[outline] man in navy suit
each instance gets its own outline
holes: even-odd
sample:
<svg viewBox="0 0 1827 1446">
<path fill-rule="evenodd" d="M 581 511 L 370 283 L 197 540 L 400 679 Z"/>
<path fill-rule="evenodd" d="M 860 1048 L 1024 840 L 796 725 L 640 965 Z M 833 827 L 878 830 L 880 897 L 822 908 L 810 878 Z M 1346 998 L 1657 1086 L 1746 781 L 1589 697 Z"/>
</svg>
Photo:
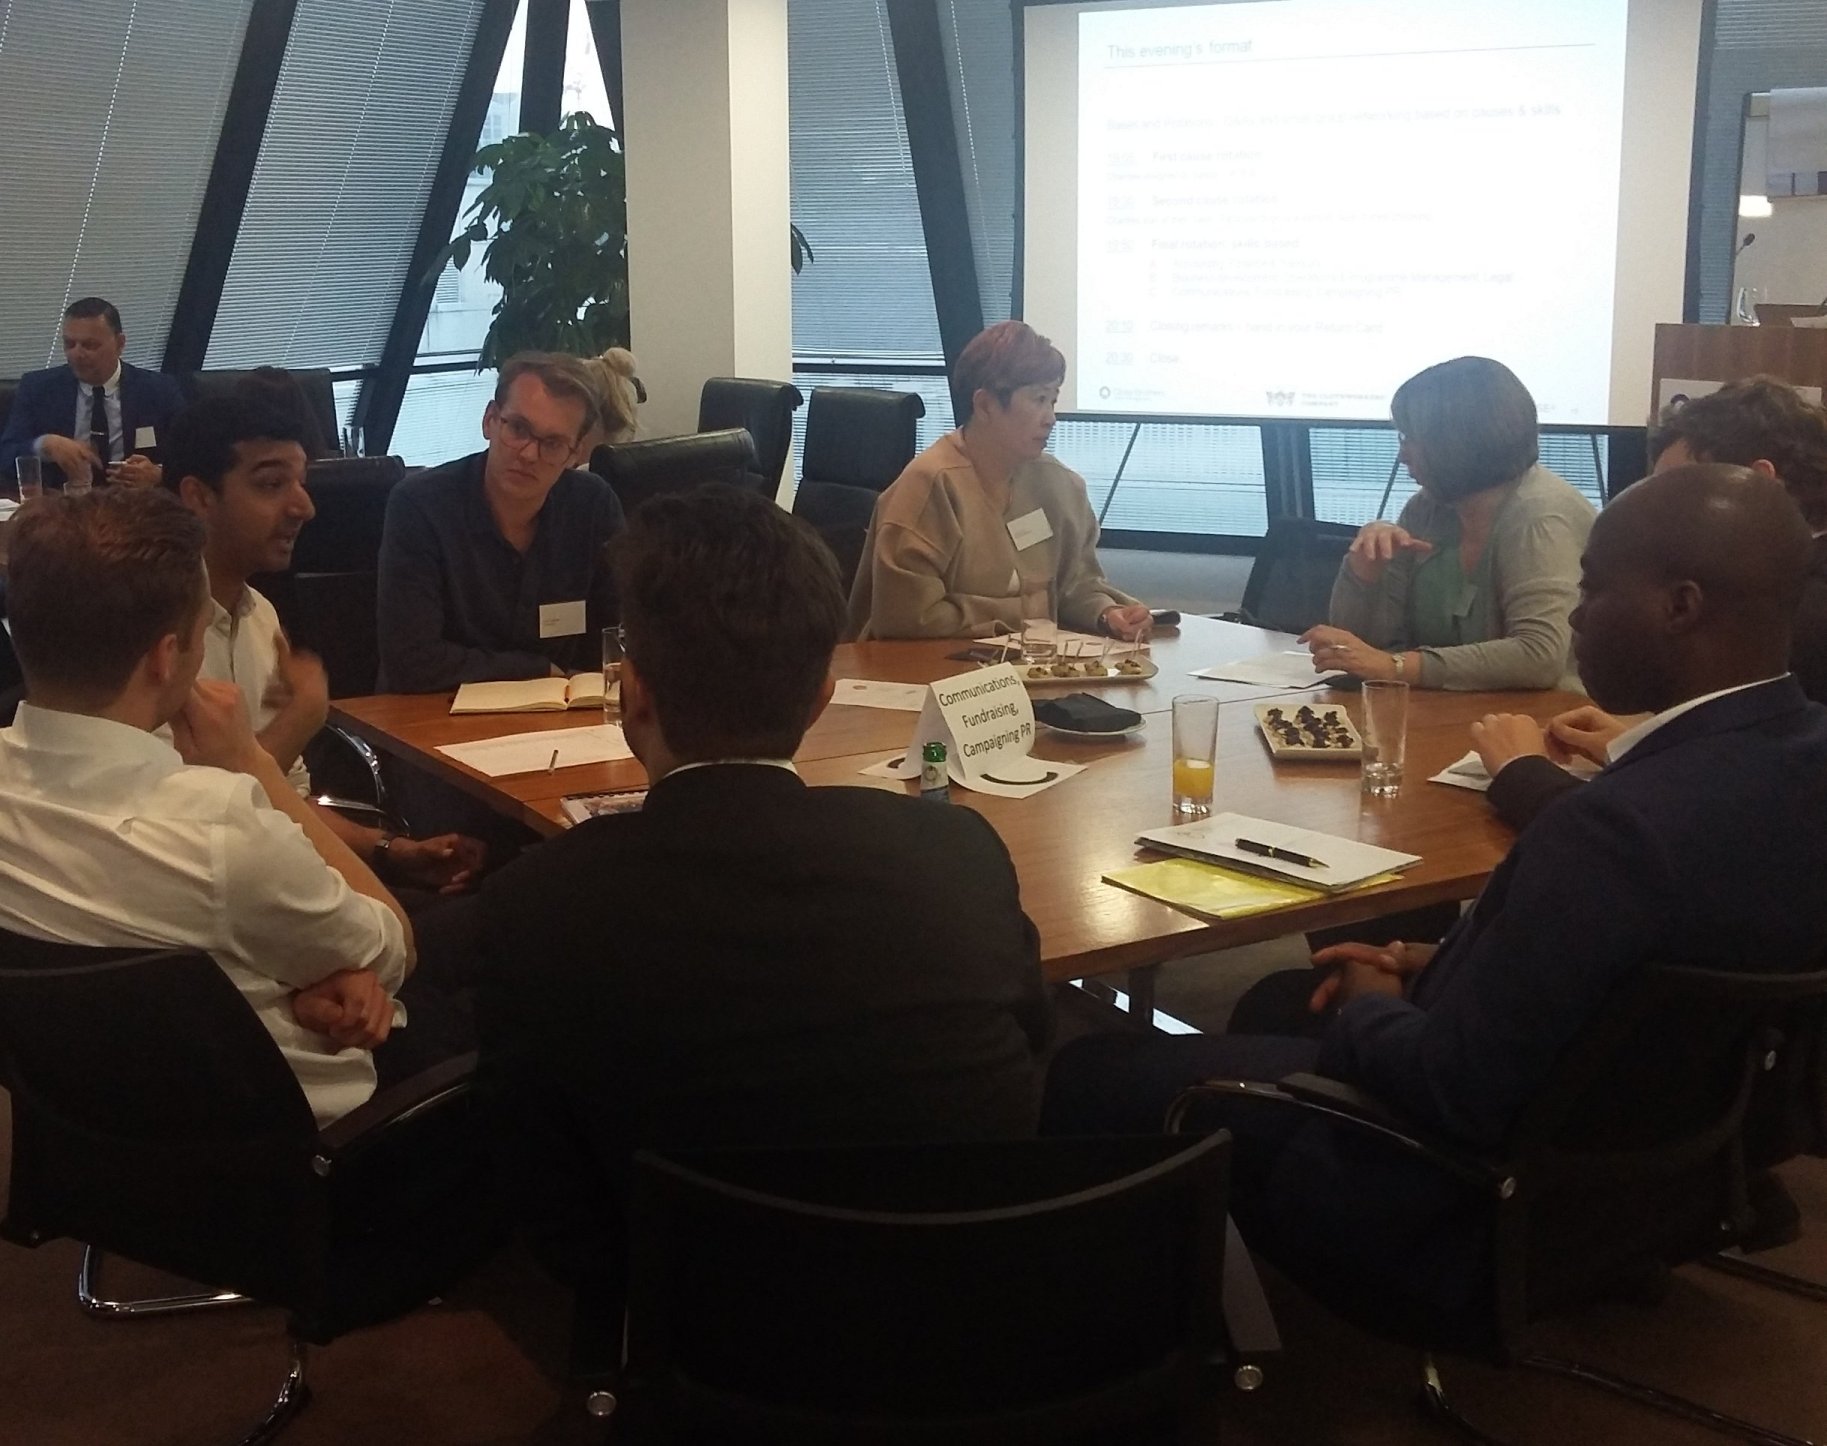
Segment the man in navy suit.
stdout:
<svg viewBox="0 0 1827 1446">
<path fill-rule="evenodd" d="M 1582 562 L 1581 601 L 1571 616 L 1579 673 L 1602 708 L 1651 716 L 1613 741 L 1605 770 L 1535 818 L 1465 916 L 1438 947 L 1343 945 L 1319 952 L 1311 1032 L 1292 1020 L 1285 1036 L 1089 1037 L 1065 1048 L 1054 1064 L 1043 1129 L 1155 1131 L 1178 1089 L 1206 1078 L 1274 1078 L 1309 1069 L 1359 1086 L 1425 1129 L 1478 1149 L 1498 1148 L 1566 1050 L 1617 987 L 1651 962 L 1751 971 L 1811 967 L 1827 938 L 1827 709 L 1808 701 L 1789 669 L 1790 629 L 1811 556 L 1810 531 L 1779 482 L 1744 468 L 1711 464 L 1676 468 L 1631 487 L 1600 515 Z M 1348 1314 L 1400 1319 L 1406 1302 L 1428 1317 L 1477 1318 L 1490 1286 L 1479 1210 L 1437 1171 L 1400 1160 L 1325 1122 L 1243 1104 L 1230 1122 L 1237 1135 L 1235 1214 L 1247 1240 L 1290 1275 Z"/>
<path fill-rule="evenodd" d="M 17 457 L 37 454 L 47 465 L 47 481 L 56 482 L 86 471 L 98 482 L 113 481 L 135 486 L 157 486 L 163 478 L 156 456 L 168 423 L 184 402 L 174 379 L 123 362 L 126 339 L 117 308 L 99 297 L 86 297 L 71 304 L 63 318 L 64 366 L 30 372 L 20 380 L 0 441 L 0 475 L 11 476 Z"/>
</svg>

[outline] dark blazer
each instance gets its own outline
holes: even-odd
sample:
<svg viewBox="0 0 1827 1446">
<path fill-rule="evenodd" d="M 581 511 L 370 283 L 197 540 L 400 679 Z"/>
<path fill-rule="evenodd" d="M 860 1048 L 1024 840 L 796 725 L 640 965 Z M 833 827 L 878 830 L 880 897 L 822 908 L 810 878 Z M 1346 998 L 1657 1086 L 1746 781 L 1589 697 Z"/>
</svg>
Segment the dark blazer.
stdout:
<svg viewBox="0 0 1827 1446">
<path fill-rule="evenodd" d="M 464 682 L 548 677 L 553 664 L 570 673 L 601 668 L 601 629 L 617 622 L 618 611 L 603 546 L 623 526 L 622 506 L 606 482 L 587 471 L 562 472 L 544 502 L 532 546 L 523 557 L 500 535 L 483 492 L 486 452 L 478 454 L 411 476 L 394 487 L 388 499 L 377 576 L 377 634 L 380 659 L 379 691 L 421 693 L 452 689 Z M 586 621 L 581 632 L 541 637 L 541 605 L 584 601 Z"/>
<path fill-rule="evenodd" d="M 1037 1056 L 1050 1035 L 1050 1004 L 1038 967 L 1037 935 L 1021 909 L 1015 873 L 1001 840 L 976 812 L 872 789 L 807 786 L 783 768 L 731 764 L 691 770 L 662 779 L 639 813 L 589 820 L 491 877 L 481 896 L 483 973 L 477 1004 L 482 1088 L 497 1121 L 508 1173 L 534 1246 L 555 1272 L 578 1281 L 615 1275 L 620 1253 L 618 1216 L 631 1151 L 643 1147 L 1007 1138 L 1033 1133 L 1037 1096 Z"/>
<path fill-rule="evenodd" d="M 69 365 L 29 372 L 21 378 L 0 439 L 0 472 L 10 478 L 16 457 L 30 454 L 37 437 L 49 435 L 73 436 L 80 384 Z M 119 390 L 126 455 L 141 452 L 158 461 L 158 446 L 136 447 L 133 442 L 139 429 L 150 426 L 161 443 L 170 419 L 184 406 L 184 399 L 174 378 L 123 363 Z M 49 461 L 45 462 L 45 481 L 60 484 L 62 471 Z"/>
<path fill-rule="evenodd" d="M 1318 1071 L 1360 1085 L 1420 1124 L 1473 1147 L 1496 1147 L 1557 1060 L 1615 986 L 1650 962 L 1750 970 L 1807 969 L 1827 938 L 1827 712 L 1786 678 L 1707 703 L 1659 728 L 1591 782 L 1571 790 L 1524 833 L 1404 1000 L 1378 996 L 1356 999 L 1340 1010 L 1320 1045 Z M 1399 1317 L 1408 1296 L 1474 1319 L 1488 1280 L 1483 1207 L 1434 1172 L 1319 1122 L 1282 1129 L 1260 1190 L 1235 1204 L 1247 1238 L 1281 1268 L 1334 1302 L 1359 1301 L 1358 1313 Z"/>
</svg>

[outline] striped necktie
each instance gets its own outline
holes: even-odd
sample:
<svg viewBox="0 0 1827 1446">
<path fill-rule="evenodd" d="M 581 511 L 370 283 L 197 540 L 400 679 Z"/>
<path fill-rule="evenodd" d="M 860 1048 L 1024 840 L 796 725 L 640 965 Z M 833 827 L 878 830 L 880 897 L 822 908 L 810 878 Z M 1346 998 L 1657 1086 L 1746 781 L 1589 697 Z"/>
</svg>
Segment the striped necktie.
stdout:
<svg viewBox="0 0 1827 1446">
<path fill-rule="evenodd" d="M 106 409 L 105 387 L 95 386 L 91 388 L 90 409 L 89 443 L 100 463 L 95 470 L 94 482 L 98 485 L 106 484 L 106 468 L 111 459 L 110 429 Z"/>
</svg>

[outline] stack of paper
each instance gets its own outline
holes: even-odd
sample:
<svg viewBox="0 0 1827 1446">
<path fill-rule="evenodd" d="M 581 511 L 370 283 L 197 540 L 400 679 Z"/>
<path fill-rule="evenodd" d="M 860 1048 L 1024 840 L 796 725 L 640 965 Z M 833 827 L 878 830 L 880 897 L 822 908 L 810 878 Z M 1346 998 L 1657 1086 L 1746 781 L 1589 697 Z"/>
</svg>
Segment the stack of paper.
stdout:
<svg viewBox="0 0 1827 1446">
<path fill-rule="evenodd" d="M 1146 831 L 1136 841 L 1147 847 L 1308 886 L 1331 893 L 1365 885 L 1388 873 L 1420 863 L 1420 857 L 1312 830 L 1231 813 L 1220 813 L 1196 822 Z"/>
</svg>

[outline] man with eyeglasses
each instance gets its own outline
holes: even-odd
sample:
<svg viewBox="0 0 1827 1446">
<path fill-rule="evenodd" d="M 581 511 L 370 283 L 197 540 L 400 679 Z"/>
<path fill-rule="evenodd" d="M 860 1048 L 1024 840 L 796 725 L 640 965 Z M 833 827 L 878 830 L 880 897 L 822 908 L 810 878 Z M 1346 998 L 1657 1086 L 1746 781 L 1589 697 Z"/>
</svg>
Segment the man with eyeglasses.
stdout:
<svg viewBox="0 0 1827 1446">
<path fill-rule="evenodd" d="M 411 477 L 396 486 L 389 501 L 379 560 L 378 599 L 379 686 L 384 692 L 439 692 L 472 681 L 525 679 L 599 669 L 601 629 L 616 620 L 616 603 L 602 548 L 622 526 L 622 508 L 609 486 L 591 473 L 571 469 L 583 439 L 597 423 L 599 404 L 588 375 L 574 358 L 525 352 L 504 363 L 482 424 L 487 450 Z"/>
</svg>

